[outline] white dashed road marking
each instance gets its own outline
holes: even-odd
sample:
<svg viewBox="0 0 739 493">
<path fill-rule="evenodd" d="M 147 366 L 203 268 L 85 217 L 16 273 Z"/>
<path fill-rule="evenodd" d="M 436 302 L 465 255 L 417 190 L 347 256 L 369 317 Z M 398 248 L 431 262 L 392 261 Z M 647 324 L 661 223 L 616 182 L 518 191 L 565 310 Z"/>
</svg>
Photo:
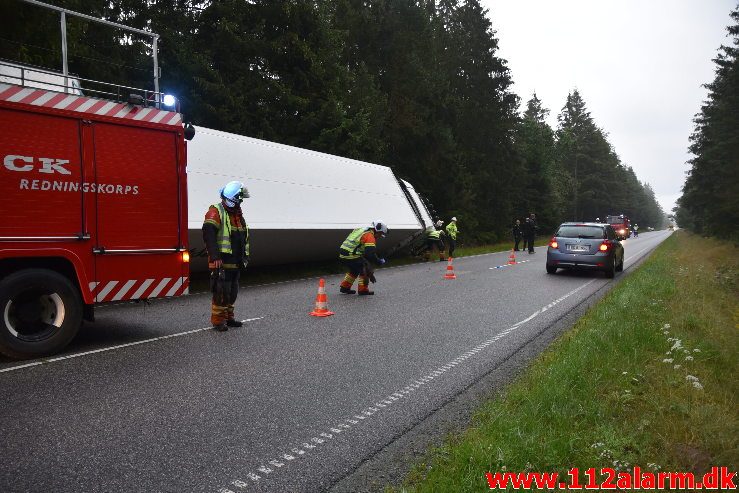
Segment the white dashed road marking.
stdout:
<svg viewBox="0 0 739 493">
<path fill-rule="evenodd" d="M 448 362 L 432 370 L 428 373 L 414 380 L 403 388 L 377 400 L 372 404 L 329 427 L 325 431 L 299 441 L 286 451 L 275 451 L 270 457 L 252 470 L 244 472 L 241 478 L 230 481 L 229 486 L 217 489 L 218 493 L 237 493 L 263 478 L 276 473 L 290 461 L 303 457 L 312 452 L 316 453 L 320 452 L 320 446 L 326 443 L 355 426 L 367 423 L 372 416 L 397 403 L 423 386 L 442 376 L 448 371 L 452 370 L 491 345 L 581 290 L 597 280 L 593 279 L 548 304 L 535 312 L 525 319 L 518 322 L 501 332 Z"/>
</svg>

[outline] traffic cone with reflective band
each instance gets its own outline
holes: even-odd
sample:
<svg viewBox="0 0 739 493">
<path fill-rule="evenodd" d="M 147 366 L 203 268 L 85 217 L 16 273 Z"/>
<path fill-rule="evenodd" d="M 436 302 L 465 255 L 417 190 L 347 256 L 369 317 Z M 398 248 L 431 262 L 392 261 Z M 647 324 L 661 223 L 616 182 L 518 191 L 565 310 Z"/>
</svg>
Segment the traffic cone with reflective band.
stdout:
<svg viewBox="0 0 739 493">
<path fill-rule="evenodd" d="M 449 256 L 448 260 L 446 272 L 444 278 L 445 279 L 456 279 L 456 276 L 454 272 L 453 265 L 453 259 Z"/>
<path fill-rule="evenodd" d="M 310 315 L 320 317 L 324 317 L 329 316 L 335 314 L 327 309 L 327 296 L 325 292 L 325 280 L 320 278 L 318 292 L 316 299 L 314 311 L 310 312 Z"/>
<path fill-rule="evenodd" d="M 514 250 L 512 248 L 512 250 L 507 263 L 509 265 L 513 265 L 517 264 Z"/>
</svg>

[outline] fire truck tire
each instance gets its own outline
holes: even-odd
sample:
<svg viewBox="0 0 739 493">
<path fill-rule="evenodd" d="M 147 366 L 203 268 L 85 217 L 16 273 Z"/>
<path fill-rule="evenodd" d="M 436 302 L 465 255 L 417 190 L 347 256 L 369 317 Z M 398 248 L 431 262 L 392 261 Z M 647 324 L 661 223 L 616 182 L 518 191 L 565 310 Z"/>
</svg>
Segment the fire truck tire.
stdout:
<svg viewBox="0 0 739 493">
<path fill-rule="evenodd" d="M 74 338 L 82 322 L 83 304 L 78 290 L 66 277 L 54 271 L 43 269 L 27 269 L 10 274 L 0 282 L 0 352 L 12 358 L 25 359 L 53 354 L 61 350 Z"/>
</svg>

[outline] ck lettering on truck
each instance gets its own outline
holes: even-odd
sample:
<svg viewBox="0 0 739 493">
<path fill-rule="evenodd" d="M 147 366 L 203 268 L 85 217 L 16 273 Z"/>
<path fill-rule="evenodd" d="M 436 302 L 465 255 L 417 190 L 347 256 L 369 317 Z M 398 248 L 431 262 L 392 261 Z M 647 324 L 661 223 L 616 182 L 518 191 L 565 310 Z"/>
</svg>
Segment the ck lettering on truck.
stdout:
<svg viewBox="0 0 739 493">
<path fill-rule="evenodd" d="M 178 296 L 188 292 L 186 140 L 181 115 L 161 105 L 156 76 L 154 82 L 155 91 L 141 90 L 124 101 L 106 99 L 64 84 L 66 72 L 56 77 L 59 83 L 56 87 L 47 73 L 43 86 L 34 85 L 28 76 L 0 78 L 0 218 L 0 353 L 17 358 L 39 357 L 60 351 L 75 335 L 84 319 L 93 320 L 93 307 L 101 303 Z M 71 16 L 79 14 L 55 7 L 44 6 Z M 149 36 L 154 34 L 131 30 Z"/>
</svg>

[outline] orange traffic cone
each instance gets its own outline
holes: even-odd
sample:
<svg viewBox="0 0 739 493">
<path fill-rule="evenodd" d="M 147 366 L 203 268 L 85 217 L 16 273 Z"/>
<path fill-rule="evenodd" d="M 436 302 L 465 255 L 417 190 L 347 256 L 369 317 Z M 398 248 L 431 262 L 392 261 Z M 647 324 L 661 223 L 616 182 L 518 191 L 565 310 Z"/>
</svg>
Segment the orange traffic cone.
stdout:
<svg viewBox="0 0 739 493">
<path fill-rule="evenodd" d="M 509 265 L 515 265 L 516 263 L 516 259 L 515 254 L 513 248 L 512 250 L 507 263 Z"/>
<path fill-rule="evenodd" d="M 454 260 L 450 257 L 449 256 L 446 272 L 444 278 L 445 279 L 456 279 L 456 275 L 455 275 L 452 262 Z"/>
<path fill-rule="evenodd" d="M 310 315 L 320 317 L 324 317 L 329 316 L 335 314 L 327 309 L 327 296 L 325 292 L 325 280 L 321 278 L 319 282 L 318 294 L 317 294 L 314 311 L 310 312 Z"/>
</svg>

